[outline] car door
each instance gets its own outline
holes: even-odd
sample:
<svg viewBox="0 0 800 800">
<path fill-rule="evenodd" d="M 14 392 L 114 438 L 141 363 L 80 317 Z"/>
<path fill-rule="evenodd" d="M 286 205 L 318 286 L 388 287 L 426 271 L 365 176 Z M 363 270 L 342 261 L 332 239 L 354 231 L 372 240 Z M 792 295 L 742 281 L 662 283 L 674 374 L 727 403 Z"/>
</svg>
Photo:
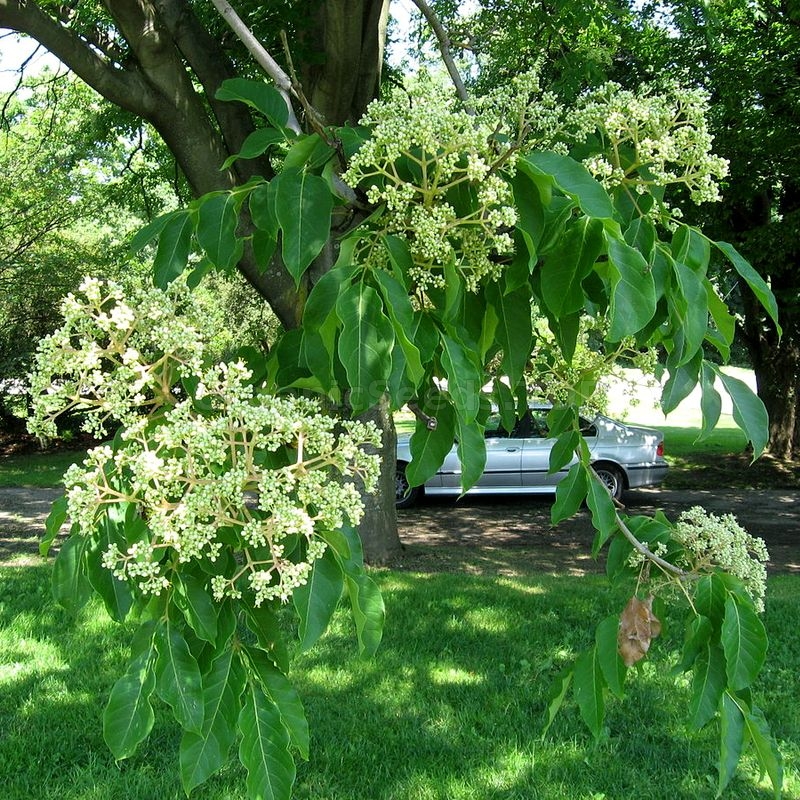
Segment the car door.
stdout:
<svg viewBox="0 0 800 800">
<path fill-rule="evenodd" d="M 521 484 L 520 472 L 521 468 L 523 445 L 522 439 L 512 437 L 502 426 L 499 414 L 494 413 L 488 418 L 484 434 L 487 454 L 484 472 L 476 484 L 474 488 L 498 491 L 511 488 L 519 488 Z M 459 488 L 461 484 L 461 467 L 456 447 L 447 456 L 441 468 L 442 487 Z"/>
<path fill-rule="evenodd" d="M 548 437 L 548 427 L 546 421 L 547 410 L 531 409 L 527 417 L 524 434 L 521 470 L 521 482 L 524 487 L 533 488 L 554 487 L 563 476 L 558 474 L 552 475 L 548 474 L 550 452 L 555 440 Z"/>
</svg>

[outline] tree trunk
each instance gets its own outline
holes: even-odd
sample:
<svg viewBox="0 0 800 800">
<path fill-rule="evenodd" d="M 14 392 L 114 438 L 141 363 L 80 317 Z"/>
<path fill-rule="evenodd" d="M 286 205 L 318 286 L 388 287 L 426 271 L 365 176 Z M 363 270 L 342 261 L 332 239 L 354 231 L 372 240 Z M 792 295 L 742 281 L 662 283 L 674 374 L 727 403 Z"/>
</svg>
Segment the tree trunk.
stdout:
<svg viewBox="0 0 800 800">
<path fill-rule="evenodd" d="M 360 418 L 374 422 L 382 432 L 382 467 L 378 493 L 364 496 L 364 517 L 359 530 L 363 544 L 365 560 L 371 564 L 386 564 L 403 549 L 398 536 L 394 501 L 395 495 L 396 434 L 393 419 L 385 394 L 377 405 Z"/>
<path fill-rule="evenodd" d="M 779 340 L 774 330 L 764 319 L 763 310 L 749 291 L 743 294 L 745 317 L 744 329 L 745 337 L 756 379 L 758 393 L 768 411 L 770 439 L 767 450 L 777 458 L 790 459 L 800 453 L 800 428 L 798 378 L 800 374 L 800 321 L 786 304 L 781 304 L 783 335 Z"/>
</svg>

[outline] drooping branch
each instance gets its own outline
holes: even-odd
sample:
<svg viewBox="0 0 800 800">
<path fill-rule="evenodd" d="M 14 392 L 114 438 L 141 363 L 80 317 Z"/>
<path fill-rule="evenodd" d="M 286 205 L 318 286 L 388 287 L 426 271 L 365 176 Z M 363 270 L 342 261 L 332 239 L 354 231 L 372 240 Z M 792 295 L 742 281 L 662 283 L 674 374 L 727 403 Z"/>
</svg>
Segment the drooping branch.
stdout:
<svg viewBox="0 0 800 800">
<path fill-rule="evenodd" d="M 225 0 L 212 0 L 213 4 L 226 22 L 257 62 L 265 71 L 274 82 L 285 101 L 289 112 L 288 127 L 296 133 L 301 133 L 301 128 L 293 107 L 292 101 L 293 91 L 291 79 L 253 34 L 229 3 Z"/>
<path fill-rule="evenodd" d="M 469 95 L 453 58 L 451 50 L 451 42 L 439 19 L 425 0 L 412 0 L 430 26 L 436 37 L 441 55 L 459 97 L 464 104 L 466 109 L 470 113 L 475 113 L 469 102 Z"/>
</svg>

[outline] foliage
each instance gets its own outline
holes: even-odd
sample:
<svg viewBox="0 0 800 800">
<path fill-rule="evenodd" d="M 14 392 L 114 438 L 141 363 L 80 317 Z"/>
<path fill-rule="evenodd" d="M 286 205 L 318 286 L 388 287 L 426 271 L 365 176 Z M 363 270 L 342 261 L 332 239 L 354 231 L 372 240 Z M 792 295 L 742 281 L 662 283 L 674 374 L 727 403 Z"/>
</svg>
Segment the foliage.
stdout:
<svg viewBox="0 0 800 800">
<path fill-rule="evenodd" d="M 189 338 L 128 350 L 137 304 L 89 297 L 89 331 L 74 317 L 54 341 L 63 348 L 79 337 L 75 376 L 49 350 L 40 362 L 43 413 L 52 416 L 48 401 L 97 407 L 125 422 L 115 446 L 95 451 L 68 479 L 69 495 L 50 518 L 51 536 L 69 509 L 74 529 L 57 562 L 55 582 L 62 603 L 78 606 L 94 586 L 117 617 L 140 595 L 154 595 L 134 644 L 130 666 L 112 693 L 105 719 L 106 738 L 117 757 L 127 757 L 151 728 L 153 691 L 168 702 L 185 731 L 182 775 L 187 792 L 221 765 L 238 728 L 250 796 L 288 797 L 295 772 L 287 748 L 307 749 L 307 734 L 295 692 L 288 683 L 274 616 L 258 627 L 259 649 L 233 636 L 237 607 L 251 621 L 262 604 L 294 592 L 303 645 L 311 645 L 325 628 L 344 585 L 349 594 L 362 650 L 373 651 L 380 637 L 383 603 L 361 565 L 358 542 L 344 522 L 357 516 L 355 495 L 326 488 L 323 476 L 375 475 L 357 457 L 357 444 L 374 443 L 361 427 L 344 426 L 338 457 L 331 424 L 312 418 L 320 406 L 276 395 L 310 390 L 359 414 L 387 396 L 393 409 L 410 402 L 418 411 L 409 477 L 423 483 L 457 439 L 465 491 L 481 475 L 485 461 L 484 422 L 490 407 L 482 392 L 490 363 L 501 362 L 491 397 L 510 419 L 528 399 L 523 373 L 534 344 L 531 305 L 543 313 L 563 358 L 572 361 L 583 316 L 604 320 L 608 350 L 630 340 L 637 349 L 657 343 L 666 350 L 669 374 L 661 405 L 669 412 L 699 383 L 703 393 L 704 434 L 712 429 L 721 413 L 717 379 L 733 399 L 735 419 L 759 454 L 765 445 L 765 410 L 751 390 L 702 358 L 706 343 L 727 357 L 733 335 L 733 320 L 708 275 L 712 246 L 726 257 L 775 319 L 775 301 L 766 284 L 734 248 L 677 221 L 668 204 L 666 183 L 691 183 L 706 198 L 720 170 L 695 111 L 677 108 L 679 140 L 700 143 L 680 169 L 681 152 L 644 132 L 665 106 L 656 96 L 640 96 L 641 105 L 658 111 L 616 128 L 618 89 L 592 97 L 566 146 L 567 125 L 546 132 L 556 149 L 530 148 L 530 113 L 486 126 L 483 107 L 474 118 L 420 82 L 406 97 L 372 105 L 363 127 L 320 130 L 308 136 L 289 129 L 285 99 L 272 87 L 237 79 L 224 83 L 217 99 L 246 102 L 267 120 L 244 144 L 240 159 L 270 154 L 278 173 L 203 197 L 152 222 L 136 237 L 137 248 L 157 238 L 154 275 L 163 289 L 184 278 L 193 286 L 212 268 L 230 272 L 249 246 L 265 270 L 277 251 L 298 289 L 308 290 L 301 328 L 284 334 L 262 370 L 236 363 L 198 369 Z M 675 578 L 692 600 L 686 667 L 714 679 L 699 695 L 698 726 L 719 714 L 722 730 L 720 791 L 730 779 L 747 732 L 778 793 L 781 781 L 775 745 L 748 692 L 763 663 L 766 639 L 750 598 L 733 576 L 702 564 L 683 568 L 653 551 L 659 543 L 680 564 L 677 543 L 667 520 L 624 519 L 593 472 L 574 404 L 554 407 L 548 422 L 555 444 L 550 469 L 570 468 L 558 491 L 552 520 L 566 519 L 586 500 L 598 532 L 594 552 L 608 544 L 612 575 L 625 572 L 633 549 Z M 562 677 L 550 713 L 558 709 L 572 679 L 583 719 L 597 737 L 602 728 L 605 689 L 622 693 L 616 618 L 599 626 L 596 643 Z M 329 238 L 334 212 L 347 203 L 357 222 L 340 240 L 337 265 L 319 277 L 312 268 Z M 660 627 L 648 600 L 624 615 L 644 652 Z M 591 156 L 608 158 L 624 175 L 604 188 L 581 162 Z M 113 388 L 121 385 L 140 419 L 124 416 Z M 238 222 L 246 211 L 256 226 L 252 236 Z M 102 360 L 112 369 L 106 397 Z M 245 501 L 247 491 L 256 491 L 255 511 Z M 317 536 L 329 550 L 311 548 Z"/>
<path fill-rule="evenodd" d="M 558 488 L 552 515 L 554 524 L 576 512 L 576 499 L 585 496 L 597 532 L 592 550 L 595 555 L 610 540 L 606 564 L 607 575 L 613 583 L 636 576 L 635 591 L 622 613 L 611 615 L 597 626 L 596 644 L 577 658 L 573 667 L 564 669 L 552 685 L 548 710 L 548 728 L 567 695 L 570 683 L 583 720 L 598 740 L 603 730 L 607 694 L 623 697 L 627 669 L 646 657 L 652 643 L 661 633 L 666 609 L 662 602 L 674 591 L 685 598 L 690 609 L 684 621 L 685 639 L 676 673 L 692 671 L 692 693 L 688 708 L 690 725 L 698 730 L 718 716 L 721 736 L 717 795 L 722 793 L 732 778 L 745 745 L 751 743 L 761 771 L 769 776 L 776 797 L 780 797 L 783 771 L 781 758 L 762 711 L 752 701 L 751 689 L 764 663 L 768 643 L 765 629 L 757 613 L 763 610 L 768 555 L 763 541 L 747 534 L 730 514 L 720 518 L 696 508 L 683 514 L 673 525 L 659 511 L 654 518 L 622 516 L 581 464 L 576 464 Z"/>
<path fill-rule="evenodd" d="M 359 539 L 351 525 L 359 522 L 363 506 L 353 480 L 374 491 L 378 459 L 361 448 L 379 445 L 374 427 L 322 415 L 316 401 L 259 392 L 244 362 L 204 365 L 204 345 L 209 333 L 187 297 L 174 287 L 168 295 L 152 290 L 127 298 L 119 287 L 88 280 L 81 287 L 85 297 L 68 296 L 63 305 L 65 325 L 41 344 L 34 385 L 43 390 L 32 429 L 44 434 L 54 431 L 54 418 L 72 408 L 87 408 L 87 427 L 98 433 L 109 419 L 122 424 L 112 444 L 92 448 L 83 464 L 66 471 L 66 496 L 54 504 L 41 548 L 45 555 L 66 517 L 71 519 L 71 533 L 54 562 L 54 597 L 74 613 L 97 591 L 112 618 L 122 623 L 130 614 L 139 621 L 128 667 L 111 692 L 104 718 L 104 738 L 117 759 L 130 757 L 154 725 L 153 695 L 167 702 L 184 731 L 181 747 L 181 776 L 187 793 L 226 764 L 232 743 L 241 734 L 240 758 L 248 771 L 250 796 L 261 796 L 266 784 L 276 797 L 288 797 L 296 772 L 289 747 L 308 757 L 308 732 L 300 700 L 286 677 L 288 660 L 278 624 L 280 607 L 292 597 L 299 615 L 302 644 L 307 648 L 323 633 L 344 589 L 351 598 L 361 651 L 372 653 L 379 643 L 384 606 L 372 580 L 364 573 Z"/>
<path fill-rule="evenodd" d="M 716 151 L 729 161 L 730 172 L 725 188 L 725 204 L 686 210 L 688 219 L 713 235 L 733 242 L 769 282 L 781 311 L 781 333 L 735 279 L 720 266 L 721 280 L 741 314 L 740 336 L 758 377 L 760 392 L 770 414 L 770 451 L 780 458 L 791 458 L 799 440 L 796 424 L 800 353 L 797 310 L 798 284 L 798 224 L 800 172 L 796 148 L 788 146 L 797 127 L 799 87 L 794 57 L 800 45 L 800 26 L 790 3 L 725 1 L 717 2 L 646 3 L 637 11 L 638 25 L 626 36 L 619 63 L 618 80 L 635 85 L 667 74 L 688 85 L 698 86 L 714 95 L 708 120 Z"/>
<path fill-rule="evenodd" d="M 83 275 L 93 274 L 133 281 L 143 280 L 144 267 L 126 252 L 124 240 L 151 215 L 163 212 L 173 191 L 156 159 L 164 155 L 143 130 L 132 130 L 130 117 L 109 115 L 109 107 L 93 91 L 73 78 L 44 74 L 13 95 L 3 98 L 3 131 L 0 147 L 0 201 L 4 220 L 0 233 L 0 380 L 24 383 L 38 341 L 57 327 L 59 302 L 66 293 L 76 289 Z M 21 393 L 16 411 L 23 418 L 29 396 Z M 4 384 L 0 405 L 9 401 Z"/>
</svg>

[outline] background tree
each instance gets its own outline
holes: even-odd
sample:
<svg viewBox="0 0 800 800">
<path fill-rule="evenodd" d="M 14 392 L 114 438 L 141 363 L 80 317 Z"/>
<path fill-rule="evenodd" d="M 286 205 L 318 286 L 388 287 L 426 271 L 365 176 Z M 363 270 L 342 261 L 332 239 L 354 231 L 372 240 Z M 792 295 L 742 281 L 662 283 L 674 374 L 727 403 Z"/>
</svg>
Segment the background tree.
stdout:
<svg viewBox="0 0 800 800">
<path fill-rule="evenodd" d="M 447 22 L 451 45 L 457 53 L 481 52 L 483 59 L 473 78 L 484 90 L 535 64 L 541 65 L 542 85 L 565 98 L 611 79 L 633 89 L 646 82 L 701 87 L 710 94 L 710 120 L 716 152 L 730 161 L 730 173 L 723 190 L 725 203 L 698 207 L 690 203 L 683 204 L 688 221 L 699 223 L 716 237 L 734 242 L 769 281 L 781 308 L 783 336 L 765 316 L 756 298 L 721 261 L 716 264 L 724 291 L 736 298 L 741 315 L 738 340 L 745 347 L 770 418 L 770 452 L 781 459 L 794 456 L 798 446 L 798 383 L 800 372 L 797 313 L 798 289 L 797 214 L 798 152 L 793 143 L 800 116 L 796 54 L 800 46 L 798 14 L 791 4 L 776 2 L 685 2 L 637 4 L 622 2 L 518 3 L 513 0 L 493 0 L 463 17 L 458 4 L 442 2 L 432 4 Z M 419 40 L 429 43 L 432 36 L 423 24 L 418 31 Z M 514 26 L 500 23 L 514 18 Z"/>
<path fill-rule="evenodd" d="M 798 222 L 800 211 L 800 151 L 795 143 L 800 117 L 800 72 L 796 61 L 800 46 L 800 17 L 791 3 L 771 2 L 744 3 L 730 0 L 711 3 L 682 2 L 642 9 L 643 28 L 628 40 L 632 60 L 622 59 L 629 71 L 626 80 L 649 80 L 661 74 L 704 87 L 711 95 L 711 122 L 715 150 L 731 162 L 724 205 L 686 211 L 718 237 L 731 239 L 769 281 L 781 309 L 782 338 L 763 314 L 745 286 L 729 285 L 741 297 L 742 333 L 756 376 L 759 392 L 770 415 L 770 452 L 781 458 L 792 458 L 800 447 L 800 427 L 798 385 L 800 378 L 800 347 Z"/>
<path fill-rule="evenodd" d="M 124 238 L 146 218 L 131 212 L 130 180 L 137 160 L 110 135 L 99 135 L 100 99 L 81 82 L 48 75 L 35 88 L 27 87 L 24 97 L 9 97 L 3 107 L 3 130 L 0 136 L 0 200 L 3 221 L 0 228 L 0 374 L 5 381 L 24 381 L 37 341 L 56 327 L 60 298 L 78 285 L 82 274 L 121 275 L 137 268 L 126 252 Z M 22 410 L 0 406 L 4 426 L 23 427 L 24 395 L 1 394 L 0 403 L 22 401 Z"/>
</svg>

